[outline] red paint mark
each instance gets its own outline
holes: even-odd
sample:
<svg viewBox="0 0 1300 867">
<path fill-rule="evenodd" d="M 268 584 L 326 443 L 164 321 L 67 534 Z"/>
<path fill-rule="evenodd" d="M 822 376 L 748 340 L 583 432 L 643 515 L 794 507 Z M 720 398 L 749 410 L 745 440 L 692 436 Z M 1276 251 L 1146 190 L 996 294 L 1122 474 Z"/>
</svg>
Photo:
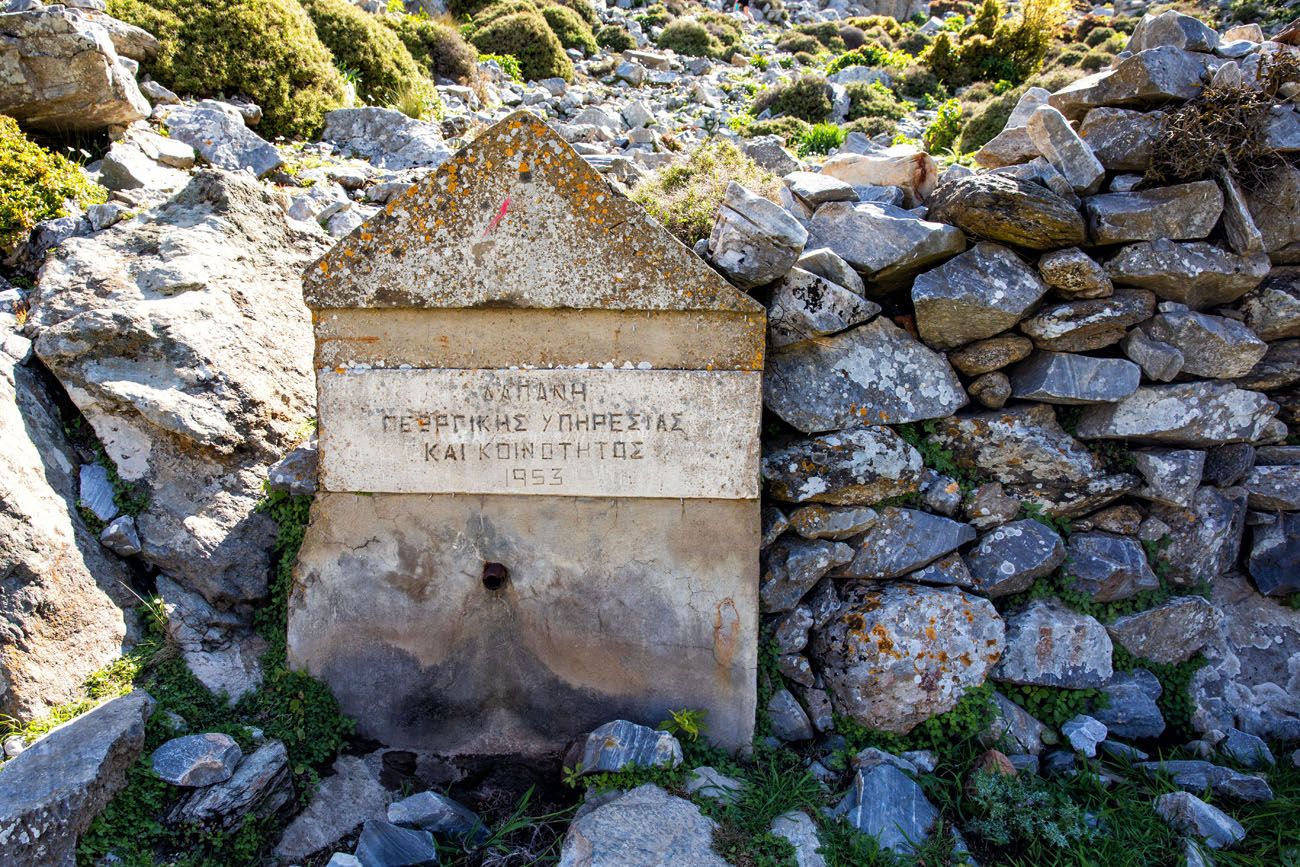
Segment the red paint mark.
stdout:
<svg viewBox="0 0 1300 867">
<path fill-rule="evenodd" d="M 510 197 L 507 197 L 500 207 L 497 213 L 487 226 L 483 234 L 484 237 L 491 233 L 498 225 L 504 217 L 511 202 Z"/>
</svg>

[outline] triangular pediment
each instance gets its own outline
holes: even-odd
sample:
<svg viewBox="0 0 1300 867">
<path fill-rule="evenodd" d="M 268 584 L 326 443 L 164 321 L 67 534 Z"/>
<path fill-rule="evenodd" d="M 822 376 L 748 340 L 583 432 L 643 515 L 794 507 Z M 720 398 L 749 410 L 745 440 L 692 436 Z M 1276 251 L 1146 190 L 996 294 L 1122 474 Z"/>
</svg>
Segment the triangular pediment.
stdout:
<svg viewBox="0 0 1300 867">
<path fill-rule="evenodd" d="M 534 115 L 520 110 L 496 124 L 339 243 L 308 270 L 304 283 L 305 302 L 313 309 L 366 308 L 464 308 L 487 307 L 761 312 L 763 307 L 727 282 L 637 205 L 612 190 L 601 176 L 564 140 Z"/>
</svg>

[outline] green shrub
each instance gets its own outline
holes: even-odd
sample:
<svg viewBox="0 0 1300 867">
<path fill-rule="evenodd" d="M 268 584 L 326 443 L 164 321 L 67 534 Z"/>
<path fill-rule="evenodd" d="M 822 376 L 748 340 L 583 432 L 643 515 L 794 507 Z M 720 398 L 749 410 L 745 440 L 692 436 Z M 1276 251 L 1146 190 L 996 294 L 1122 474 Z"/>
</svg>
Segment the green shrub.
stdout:
<svg viewBox="0 0 1300 867">
<path fill-rule="evenodd" d="M 1079 62 L 1079 67 L 1090 73 L 1098 71 L 1109 66 L 1113 59 L 1112 55 L 1103 50 L 1095 49 L 1086 53 Z"/>
<path fill-rule="evenodd" d="M 804 157 L 814 154 L 827 154 L 841 145 L 846 137 L 847 133 L 837 125 L 828 123 L 820 123 L 813 126 L 799 137 L 797 141 L 797 152 L 800 157 Z"/>
<path fill-rule="evenodd" d="M 705 10 L 696 14 L 696 18 L 720 44 L 721 50 L 717 57 L 722 60 L 728 60 L 742 48 L 744 31 L 738 21 L 726 14 L 710 10 Z"/>
<path fill-rule="evenodd" d="M 928 35 L 918 32 L 909 33 L 904 39 L 898 41 L 894 47 L 898 50 L 914 57 L 920 57 L 929 47 L 933 39 Z"/>
<path fill-rule="evenodd" d="M 477 53 L 455 28 L 422 16 L 402 15 L 398 16 L 384 16 L 381 20 L 397 34 L 413 58 L 429 78 L 441 76 L 466 85 L 478 77 Z"/>
<path fill-rule="evenodd" d="M 779 178 L 759 166 L 730 142 L 716 138 L 701 144 L 687 159 L 664 168 L 639 182 L 631 193 L 631 198 L 640 204 L 682 242 L 690 245 L 709 235 L 728 183 L 733 180 L 756 194 L 775 198 L 780 186 Z"/>
<path fill-rule="evenodd" d="M 598 53 L 598 45 L 590 28 L 577 12 L 565 6 L 546 6 L 540 11 L 543 17 L 564 48 L 572 48 L 580 50 L 587 57 Z"/>
<path fill-rule="evenodd" d="M 479 50 L 487 53 L 513 55 L 519 62 L 521 73 L 528 81 L 557 77 L 570 82 L 573 78 L 573 67 L 560 42 L 542 16 L 533 13 L 521 12 L 496 19 L 474 33 L 470 40 Z"/>
<path fill-rule="evenodd" d="M 229 0 L 217 4 L 201 0 L 109 0 L 108 9 L 110 15 L 148 30 L 161 41 L 159 55 L 143 65 L 143 71 L 178 93 L 196 96 L 243 95 L 257 103 L 265 113 L 258 130 L 265 134 L 310 139 L 322 129 L 324 112 L 340 107 L 344 101 L 343 81 L 328 50 L 317 35 L 313 23 L 297 0 Z"/>
<path fill-rule="evenodd" d="M 759 92 L 756 96 L 750 110 L 755 115 L 768 111 L 771 115 L 794 117 L 813 124 L 828 121 L 832 108 L 830 86 L 823 77 L 813 74 L 806 74 L 797 78 L 779 83 Z"/>
<path fill-rule="evenodd" d="M 880 135 L 887 135 L 892 136 L 896 134 L 898 126 L 897 121 L 882 117 L 864 117 L 846 123 L 843 127 L 846 133 L 860 132 L 872 139 Z"/>
<path fill-rule="evenodd" d="M 939 106 L 936 117 L 924 132 L 922 140 L 927 152 L 933 154 L 950 150 L 956 141 L 962 126 L 962 109 L 958 99 L 949 99 Z"/>
<path fill-rule="evenodd" d="M 867 38 L 864 31 L 860 28 L 849 25 L 839 28 L 838 34 L 845 50 L 854 50 L 860 47 L 866 43 Z M 833 50 L 838 50 L 831 46 L 827 46 Z"/>
<path fill-rule="evenodd" d="M 492 4 L 496 0 L 448 0 L 447 9 L 448 13 L 456 19 L 472 18 L 478 15 L 483 9 Z"/>
<path fill-rule="evenodd" d="M 850 121 L 865 117 L 882 117 L 892 120 L 899 120 L 916 108 L 914 104 L 898 98 L 891 90 L 878 81 L 869 83 L 853 83 L 845 86 L 850 102 L 848 117 Z"/>
<path fill-rule="evenodd" d="M 823 45 L 813 36 L 808 34 L 796 32 L 789 32 L 781 37 L 776 46 L 779 51 L 793 54 L 801 52 L 815 53 L 823 49 Z"/>
<path fill-rule="evenodd" d="M 1076 68 L 1080 67 L 1081 63 L 1087 52 L 1084 48 L 1076 46 L 1071 46 L 1059 52 L 1051 60 L 1051 68 Z"/>
<path fill-rule="evenodd" d="M 938 100 L 948 98 L 948 91 L 933 72 L 924 66 L 918 64 L 914 64 L 893 75 L 893 87 L 900 96 L 921 101 L 927 97 Z"/>
<path fill-rule="evenodd" d="M 1089 47 L 1096 47 L 1100 45 L 1116 34 L 1112 28 L 1103 26 L 1091 30 L 1084 36 L 1082 41 Z"/>
<path fill-rule="evenodd" d="M 1028 775 L 1013 777 L 987 771 L 978 773 L 973 777 L 968 793 L 969 806 L 976 817 L 966 823 L 965 829 L 993 846 L 1002 847 L 1044 844 L 1053 849 L 1070 849 L 1080 842 L 1086 842 L 1097 834 L 1090 827 L 1084 811 L 1059 789 L 1051 788 Z"/>
<path fill-rule="evenodd" d="M 481 52 L 478 56 L 478 62 L 495 62 L 507 77 L 516 82 L 523 82 L 524 80 L 518 59 L 511 55 L 487 54 Z"/>
<path fill-rule="evenodd" d="M 90 182 L 80 167 L 60 155 L 47 150 L 27 139 L 12 118 L 0 114 L 0 250 L 10 250 L 23 240 L 38 222 L 66 215 L 63 202 L 69 199 L 82 206 L 106 201 L 107 191 Z"/>
<path fill-rule="evenodd" d="M 905 68 L 914 61 L 912 57 L 901 52 L 887 50 L 875 45 L 865 45 L 860 48 L 840 55 L 833 60 L 827 67 L 827 74 L 832 74 L 850 66 L 885 67 Z"/>
<path fill-rule="evenodd" d="M 782 117 L 763 120 L 754 120 L 749 114 L 734 117 L 730 124 L 740 135 L 750 138 L 771 135 L 779 135 L 788 146 L 797 145 L 798 139 L 805 135 L 811 127 L 807 122 L 793 117 Z"/>
<path fill-rule="evenodd" d="M 356 73 L 359 79 L 359 95 L 369 103 L 388 104 L 397 101 L 400 96 L 419 89 L 423 79 L 421 69 L 396 33 L 384 26 L 379 17 L 366 12 L 346 0 L 301 0 L 312 20 L 320 39 L 331 51 L 339 65 Z"/>
<path fill-rule="evenodd" d="M 652 27 L 661 27 L 667 25 L 672 18 L 668 10 L 661 4 L 656 3 L 648 7 L 641 13 L 633 17 L 645 29 Z"/>
<path fill-rule="evenodd" d="M 722 45 L 703 24 L 692 18 L 680 18 L 672 21 L 663 28 L 656 42 L 659 47 L 670 50 L 682 55 L 696 57 L 719 57 L 722 52 Z"/>
<path fill-rule="evenodd" d="M 968 117 L 958 141 L 958 150 L 963 153 L 974 152 L 1002 131 L 1023 91 L 1016 89 L 971 107 L 966 113 Z"/>
<path fill-rule="evenodd" d="M 576 13 L 589 29 L 594 29 L 600 24 L 600 20 L 593 6 L 586 0 L 549 0 L 550 3 L 567 8 Z"/>
<path fill-rule="evenodd" d="M 484 6 L 472 17 L 471 21 L 474 28 L 483 27 L 495 20 L 509 15 L 522 12 L 536 14 L 540 14 L 540 5 L 532 0 L 494 0 L 489 4 Z"/>
<path fill-rule="evenodd" d="M 633 36 L 624 28 L 618 25 L 610 24 L 601 27 L 595 34 L 597 44 L 613 52 L 632 50 L 636 47 L 636 42 Z"/>
<path fill-rule="evenodd" d="M 840 31 L 840 26 L 835 22 L 824 22 L 800 24 L 795 28 L 793 32 L 813 37 L 821 46 L 833 51 L 842 51 L 845 47 Z"/>
<path fill-rule="evenodd" d="M 892 17 L 879 15 L 863 16 L 850 18 L 846 20 L 847 25 L 859 28 L 864 31 L 879 29 L 891 38 L 896 40 L 904 37 L 905 30 L 902 24 Z"/>
</svg>

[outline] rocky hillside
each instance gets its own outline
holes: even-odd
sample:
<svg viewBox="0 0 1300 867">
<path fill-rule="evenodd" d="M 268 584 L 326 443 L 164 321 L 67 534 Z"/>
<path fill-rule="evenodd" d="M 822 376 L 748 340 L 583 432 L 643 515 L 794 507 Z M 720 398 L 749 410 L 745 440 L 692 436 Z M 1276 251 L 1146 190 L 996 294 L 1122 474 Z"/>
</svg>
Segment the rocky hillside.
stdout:
<svg viewBox="0 0 1300 867">
<path fill-rule="evenodd" d="M 1300 26 L 1283 5 L 1241 1 L 1215 9 L 912 0 L 755 0 L 741 11 L 684 2 L 406 0 L 75 0 L 63 6 L 12 0 L 0 18 L 0 442 L 0 714 L 0 863 L 23 865 L 470 865 L 1287 864 L 1300 857 Z M 665 720 L 612 721 L 549 762 L 447 761 L 361 740 L 324 686 L 285 664 L 285 605 L 315 483 L 311 320 L 301 298 L 301 271 L 493 123 L 522 108 L 546 120 L 587 161 L 768 312 L 758 732 L 752 754 L 732 757 L 709 745 L 708 720 L 687 707 Z"/>
</svg>

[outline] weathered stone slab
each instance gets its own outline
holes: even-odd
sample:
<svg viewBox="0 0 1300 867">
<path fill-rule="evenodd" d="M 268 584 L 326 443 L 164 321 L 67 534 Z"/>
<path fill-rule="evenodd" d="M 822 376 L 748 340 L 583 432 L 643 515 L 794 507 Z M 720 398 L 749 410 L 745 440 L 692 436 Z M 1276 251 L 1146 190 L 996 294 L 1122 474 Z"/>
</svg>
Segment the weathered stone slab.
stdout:
<svg viewBox="0 0 1300 867">
<path fill-rule="evenodd" d="M 1115 404 L 1096 405 L 1085 409 L 1078 427 L 1079 436 L 1086 438 L 1132 439 L 1196 447 L 1257 440 L 1267 428 L 1278 408 L 1261 393 L 1237 388 L 1229 384 L 1199 381 L 1182 384 L 1140 387 L 1134 394 Z"/>
<path fill-rule="evenodd" d="M 1107 193 L 1088 197 L 1083 204 L 1088 220 L 1089 238 L 1093 244 L 1100 245 L 1139 241 L 1153 241 L 1163 238 L 1174 240 L 1191 240 L 1205 238 L 1215 226 L 1223 210 L 1223 193 L 1214 181 L 1199 181 L 1191 183 L 1132 192 Z"/>
<path fill-rule="evenodd" d="M 763 457 L 762 472 L 770 494 L 778 500 L 790 502 L 819 502 L 839 505 L 870 504 L 892 497 L 905 495 L 918 490 L 922 468 L 921 455 L 889 427 L 873 425 L 836 432 L 789 443 Z"/>
<path fill-rule="evenodd" d="M 868 324 L 821 340 L 810 341 L 776 351 L 770 358 L 764 381 L 764 399 L 766 406 L 795 428 L 808 433 L 840 429 L 857 424 L 894 424 L 946 416 L 967 403 L 965 392 L 945 357 L 920 343 L 886 318 L 878 317 Z"/>
<path fill-rule="evenodd" d="M 1104 628 L 1093 618 L 1073 611 L 1054 601 L 1039 600 L 1008 616 L 1006 627 L 1006 649 L 992 676 L 996 680 L 1076 689 L 1103 686 L 1112 676 L 1112 643 Z"/>
<path fill-rule="evenodd" d="M 1151 150 L 1165 114 L 1159 111 L 1143 112 L 1120 108 L 1099 107 L 1088 111 L 1079 129 L 1079 134 L 1092 149 L 1096 157 L 1107 170 L 1144 172 L 1150 165 Z"/>
<path fill-rule="evenodd" d="M 852 562 L 838 570 L 835 574 L 849 577 L 881 580 L 900 577 L 922 567 L 975 538 L 975 530 L 968 525 L 919 510 L 893 507 L 885 507 L 879 511 L 880 518 L 863 536 L 858 544 L 858 550 Z"/>
<path fill-rule="evenodd" d="M 1081 244 L 1085 238 L 1085 224 L 1076 207 L 1068 201 L 1042 185 L 1000 174 L 978 174 L 946 183 L 937 189 L 930 203 L 930 217 L 951 224 L 976 237 L 1035 250 L 1049 250 Z"/>
<path fill-rule="evenodd" d="M 1060 352 L 1083 352 L 1102 348 L 1118 342 L 1124 337 L 1127 328 L 1151 317 L 1155 307 L 1155 295 L 1145 290 L 1121 289 L 1107 297 L 1067 302 L 1042 308 L 1038 313 L 1021 323 L 1020 329 L 1031 338 L 1039 349 Z"/>
<path fill-rule="evenodd" d="M 513 494 L 535 495 L 756 498 L 758 455 L 752 443 L 758 422 L 758 374 L 744 371 L 657 371 L 361 370 L 339 374 L 322 373 L 319 386 L 321 485 L 330 491 Z"/>
<path fill-rule="evenodd" d="M 601 867 L 618 864 L 636 864 L 645 867 L 725 867 L 726 862 L 711 851 L 712 839 L 716 823 L 702 814 L 699 807 L 689 801 L 675 797 L 653 784 L 645 784 L 580 816 L 571 825 L 566 835 L 559 863 L 560 867 Z"/>
<path fill-rule="evenodd" d="M 1078 80 L 1050 96 L 1047 102 L 1072 120 L 1083 117 L 1090 108 L 1102 106 L 1145 108 L 1193 98 L 1201 92 L 1204 62 L 1195 55 L 1172 46 L 1160 46 L 1141 51 L 1119 62 L 1114 68 L 1102 71 Z"/>
<path fill-rule="evenodd" d="M 1105 359 L 1065 353 L 1039 352 L 1012 370 L 1010 376 L 1014 396 L 1021 398 L 1056 404 L 1092 404 L 1118 401 L 1133 393 L 1139 385 L 1142 373 L 1137 365 L 1121 359 Z"/>
<path fill-rule="evenodd" d="M 1178 243 L 1162 238 L 1127 246 L 1106 263 L 1106 269 L 1114 283 L 1152 290 L 1161 298 L 1185 304 L 1194 309 L 1201 309 L 1230 303 L 1253 289 L 1268 275 L 1270 264 L 1267 256 L 1261 253 L 1245 256 L 1238 256 L 1204 242 Z"/>
<path fill-rule="evenodd" d="M 979 339 L 992 337 L 1011 328 L 1034 308 L 1048 289 L 1036 272 L 1008 248 L 988 242 L 981 242 L 968 251 L 917 277 L 912 288 L 918 330 L 923 341 L 937 349 L 951 349 Z"/>
<path fill-rule="evenodd" d="M 808 246 L 829 248 L 848 262 L 867 280 L 882 284 L 898 282 L 962 251 L 966 243 L 961 231 L 953 226 L 920 219 L 910 212 L 888 204 L 872 202 L 861 203 L 833 202 L 818 208 L 809 224 Z"/>
</svg>

